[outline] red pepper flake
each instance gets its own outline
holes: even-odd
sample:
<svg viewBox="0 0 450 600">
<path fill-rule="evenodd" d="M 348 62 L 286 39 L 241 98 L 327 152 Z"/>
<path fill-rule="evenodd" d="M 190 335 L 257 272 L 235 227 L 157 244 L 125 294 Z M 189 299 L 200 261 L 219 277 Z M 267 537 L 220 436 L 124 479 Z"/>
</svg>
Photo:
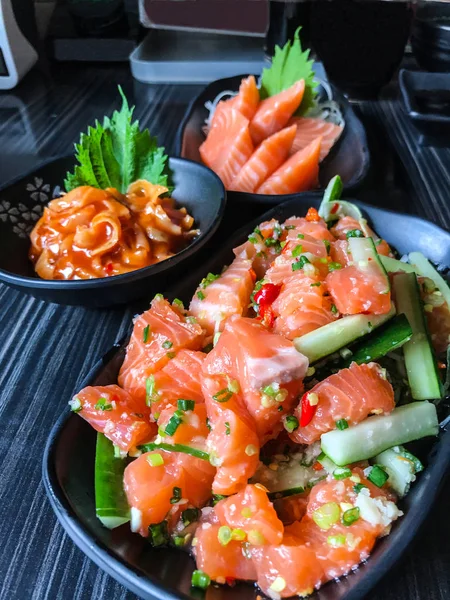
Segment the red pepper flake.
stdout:
<svg viewBox="0 0 450 600">
<path fill-rule="evenodd" d="M 236 579 L 232 577 L 225 577 L 226 584 L 230 586 L 234 586 L 235 584 Z"/>
<path fill-rule="evenodd" d="M 113 264 L 112 262 L 108 262 L 106 266 L 106 271 L 108 275 L 111 275 L 113 271 Z"/>
<path fill-rule="evenodd" d="M 315 414 L 317 409 L 318 399 L 316 394 L 310 392 L 306 392 L 302 397 L 301 402 L 301 406 L 300 427 L 306 427 L 310 423 L 313 418 Z M 314 402 L 311 401 L 314 400 Z"/>
<path fill-rule="evenodd" d="M 335 214 L 338 210 L 339 208 L 339 204 L 337 203 L 335 203 L 330 211 L 331 214 Z"/>
<path fill-rule="evenodd" d="M 320 217 L 317 210 L 313 207 L 310 207 L 306 215 L 306 220 L 309 222 L 318 222 L 320 221 Z"/>
<path fill-rule="evenodd" d="M 278 296 L 282 286 L 270 283 L 268 283 L 263 285 L 261 289 L 254 294 L 254 299 L 259 308 L 259 315 L 264 325 L 268 327 L 272 327 L 274 322 L 275 317 L 271 306 Z"/>
<path fill-rule="evenodd" d="M 319 471 L 323 469 L 323 467 L 320 462 L 318 462 L 318 461 L 314 463 L 312 467 L 314 471 Z"/>
</svg>

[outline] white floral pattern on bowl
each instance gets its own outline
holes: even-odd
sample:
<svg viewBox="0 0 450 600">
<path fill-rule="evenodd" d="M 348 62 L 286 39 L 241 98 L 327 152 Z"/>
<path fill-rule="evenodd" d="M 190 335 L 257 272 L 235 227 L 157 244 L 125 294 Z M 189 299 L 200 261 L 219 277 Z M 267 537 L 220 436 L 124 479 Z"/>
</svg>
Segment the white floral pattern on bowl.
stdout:
<svg viewBox="0 0 450 600">
<path fill-rule="evenodd" d="M 12 229 L 15 234 L 22 238 L 28 237 L 36 221 L 42 216 L 44 205 L 48 203 L 50 199 L 57 197 L 61 194 L 61 190 L 60 186 L 55 186 L 51 192 L 50 184 L 45 184 L 41 178 L 35 177 L 33 183 L 27 183 L 25 188 L 29 195 L 30 199 L 36 203 L 31 208 L 19 202 L 17 205 L 5 200 L 0 201 L 0 221 L 5 222 L 10 221 L 13 226 Z"/>
</svg>

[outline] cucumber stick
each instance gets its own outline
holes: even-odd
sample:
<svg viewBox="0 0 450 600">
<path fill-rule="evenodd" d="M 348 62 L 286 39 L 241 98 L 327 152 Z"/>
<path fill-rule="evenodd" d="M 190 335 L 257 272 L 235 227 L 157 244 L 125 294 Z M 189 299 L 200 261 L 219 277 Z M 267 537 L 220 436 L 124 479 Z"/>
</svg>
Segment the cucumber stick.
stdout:
<svg viewBox="0 0 450 600">
<path fill-rule="evenodd" d="M 337 429 L 326 433 L 321 436 L 321 447 L 323 452 L 335 463 L 339 466 L 344 466 L 348 464 L 371 458 L 392 447 L 425 437 L 437 435 L 439 428 L 436 407 L 431 403 L 425 401 L 413 403 L 396 408 L 391 414 L 370 417 L 356 425 L 343 430 Z"/>
<path fill-rule="evenodd" d="M 442 394 L 441 383 L 425 320 L 419 288 L 415 274 L 411 273 L 399 273 L 394 278 L 394 286 L 396 303 L 398 312 L 406 315 L 413 331 L 412 337 L 403 347 L 406 368 L 412 397 L 417 400 L 440 399 Z"/>
<path fill-rule="evenodd" d="M 392 307 L 389 313 L 382 315 L 367 315 L 359 314 L 346 316 L 321 327 L 294 340 L 294 344 L 297 350 L 303 354 L 308 358 L 311 364 L 331 354 L 348 345 L 359 338 L 372 332 L 374 328 L 378 327 L 394 316 L 396 308 Z"/>
<path fill-rule="evenodd" d="M 396 446 L 382 452 L 374 458 L 373 463 L 380 465 L 385 469 L 389 476 L 388 483 L 391 488 L 401 497 L 405 496 L 409 490 L 410 485 L 416 478 L 416 473 L 422 471 L 423 467 L 419 460 L 408 452 L 401 446 Z"/>
<path fill-rule="evenodd" d="M 372 273 L 383 278 L 385 282 L 385 289 L 383 293 L 389 293 L 390 287 L 389 278 L 376 249 L 375 243 L 371 237 L 364 238 L 349 238 L 349 250 L 351 254 L 353 262 L 358 265 L 359 269 L 370 274 Z"/>
<path fill-rule="evenodd" d="M 351 354 L 342 364 L 342 368 L 346 368 L 353 362 L 360 364 L 371 362 L 376 360 L 394 350 L 402 346 L 412 338 L 412 330 L 407 318 L 404 314 L 396 316 L 385 324 L 376 330 L 369 336 L 352 345 L 350 349 Z"/>
<path fill-rule="evenodd" d="M 124 470 L 127 464 L 127 460 L 123 458 L 115 458 L 114 445 L 102 434 L 98 432 L 97 436 L 95 466 L 95 492 L 96 514 L 104 526 L 110 529 L 116 528 L 130 520 L 130 511 L 123 487 L 123 482 Z"/>
<path fill-rule="evenodd" d="M 418 252 L 409 253 L 409 259 L 418 274 L 428 278 L 432 280 L 441 293 L 450 309 L 450 289 L 448 284 L 432 265 L 425 257 L 424 255 Z"/>
<path fill-rule="evenodd" d="M 415 268 L 411 265 L 402 261 L 386 256 L 380 255 L 380 259 L 385 269 L 389 273 L 395 273 L 400 271 L 403 272 L 415 273 Z"/>
</svg>

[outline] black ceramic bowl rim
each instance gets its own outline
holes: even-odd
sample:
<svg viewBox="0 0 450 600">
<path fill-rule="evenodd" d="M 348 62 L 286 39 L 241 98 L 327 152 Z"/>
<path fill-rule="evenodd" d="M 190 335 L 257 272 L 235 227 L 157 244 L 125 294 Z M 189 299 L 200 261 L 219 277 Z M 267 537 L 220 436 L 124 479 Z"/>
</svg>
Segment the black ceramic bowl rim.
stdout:
<svg viewBox="0 0 450 600">
<path fill-rule="evenodd" d="M 148 598 L 150 593 L 159 600 L 192 600 L 192 597 L 181 592 L 173 593 L 155 578 L 135 568 L 126 561 L 111 551 L 90 532 L 77 517 L 57 478 L 54 457 L 59 439 L 68 420 L 77 418 L 75 414 L 66 412 L 62 414 L 53 427 L 45 447 L 42 463 L 42 474 L 44 486 L 51 505 L 58 520 L 75 544 L 96 564 L 106 572 L 133 592 Z M 415 502 L 408 512 L 412 519 L 412 524 L 395 544 L 388 544 L 381 557 L 377 557 L 377 568 L 368 571 L 349 591 L 344 600 L 361 600 L 386 573 L 398 562 L 421 527 L 426 516 L 430 511 L 441 487 L 450 464 L 450 430 L 444 427 L 439 438 L 434 445 L 441 444 L 436 461 L 427 468 L 423 475 L 427 478 L 427 492 L 420 502 Z M 79 386 L 83 387 L 91 383 L 104 367 L 123 346 L 124 339 L 111 348 L 92 368 Z M 428 221 L 415 216 L 386 209 L 380 209 L 357 201 L 358 206 L 364 210 L 370 209 L 387 215 L 392 214 L 422 223 L 450 235 L 447 231 Z M 234 235 L 233 239 L 249 229 L 247 224 Z M 275 213 L 279 205 L 265 214 Z M 318 203 L 320 196 L 313 193 Z"/>
<path fill-rule="evenodd" d="M 185 248 L 173 256 L 158 263 L 122 274 L 99 278 L 82 280 L 49 280 L 18 275 L 4 269 L 0 268 L 1 281 L 5 283 L 32 289 L 93 289 L 101 287 L 106 288 L 125 283 L 139 280 L 168 270 L 193 254 L 203 246 L 215 233 L 222 219 L 226 207 L 227 193 L 220 178 L 209 168 L 195 161 L 186 158 L 169 156 L 169 160 L 173 163 L 190 163 L 207 172 L 210 177 L 214 178 L 223 190 L 215 221 Z M 0 192 L 43 167 L 59 159 L 54 158 L 41 163 L 29 173 L 16 177 L 0 188 Z"/>
</svg>

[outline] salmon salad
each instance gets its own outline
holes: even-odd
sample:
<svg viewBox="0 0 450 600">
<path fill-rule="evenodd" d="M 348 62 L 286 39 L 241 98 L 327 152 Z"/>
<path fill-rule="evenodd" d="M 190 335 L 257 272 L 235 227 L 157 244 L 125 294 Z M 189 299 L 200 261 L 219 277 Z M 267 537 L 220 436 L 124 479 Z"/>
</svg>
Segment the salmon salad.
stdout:
<svg viewBox="0 0 450 600">
<path fill-rule="evenodd" d="M 450 333 L 450 288 L 435 267 L 418 251 L 402 257 L 373 231 L 358 206 L 341 199 L 343 185 L 338 175 L 327 185 L 321 205 L 281 222 L 273 218 L 258 225 L 234 251 L 234 259 L 219 273 L 206 273 L 188 303 L 157 294 L 146 311 L 135 318 L 117 383 L 82 388 L 70 402 L 71 410 L 96 429 L 95 484 L 96 514 L 106 528 L 128 527 L 155 548 L 176 547 L 191 554 L 195 562 L 192 575 L 193 587 L 232 586 L 239 580 L 255 586 L 259 594 L 272 599 L 309 596 L 326 583 L 345 576 L 367 560 L 378 538 L 388 535 L 403 514 L 402 500 L 426 465 L 416 456 L 415 441 L 439 435 L 439 402 L 447 393 L 445 366 Z"/>
</svg>

